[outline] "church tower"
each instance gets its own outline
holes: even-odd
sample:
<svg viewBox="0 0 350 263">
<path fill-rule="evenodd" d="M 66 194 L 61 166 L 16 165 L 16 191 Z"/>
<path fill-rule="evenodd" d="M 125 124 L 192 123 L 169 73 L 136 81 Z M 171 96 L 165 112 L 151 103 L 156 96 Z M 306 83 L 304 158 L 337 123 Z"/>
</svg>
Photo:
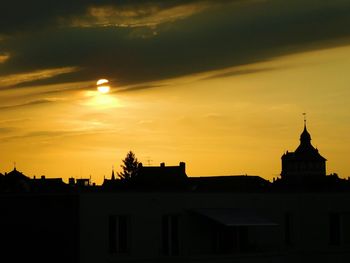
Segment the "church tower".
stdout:
<svg viewBox="0 0 350 263">
<path fill-rule="evenodd" d="M 281 175 L 282 179 L 289 180 L 293 180 L 314 179 L 326 176 L 326 160 L 311 143 L 311 136 L 307 129 L 306 125 L 306 121 L 304 118 L 304 129 L 300 136 L 300 144 L 294 152 L 286 152 L 282 157 L 282 170 Z"/>
</svg>

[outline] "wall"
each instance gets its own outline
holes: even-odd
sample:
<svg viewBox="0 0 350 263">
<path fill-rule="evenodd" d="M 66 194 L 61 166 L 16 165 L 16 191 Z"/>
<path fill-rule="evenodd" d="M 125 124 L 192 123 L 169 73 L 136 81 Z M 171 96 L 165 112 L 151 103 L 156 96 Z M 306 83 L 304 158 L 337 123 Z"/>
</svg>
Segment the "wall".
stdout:
<svg viewBox="0 0 350 263">
<path fill-rule="evenodd" d="M 349 209 L 350 194 L 319 193 L 263 194 L 207 193 L 85 193 L 80 195 L 80 256 L 81 262 L 126 262 L 131 260 L 137 262 L 154 262 L 155 260 L 177 262 L 220 262 L 231 261 L 235 258 L 243 262 L 274 262 L 303 262 L 307 260 L 317 260 L 321 262 L 342 262 L 346 259 L 350 260 L 350 234 Z M 250 252 L 238 252 L 230 254 L 215 254 L 212 248 L 212 227 L 203 219 L 197 218 L 188 211 L 198 208 L 249 208 L 277 223 L 277 227 L 249 227 L 249 238 L 254 241 L 257 248 Z M 130 249 L 128 254 L 124 255 L 110 254 L 108 250 L 108 215 L 120 215 L 128 215 L 130 219 Z M 179 215 L 179 236 L 180 252 L 178 256 L 171 257 L 162 255 L 161 250 L 162 236 L 161 217 L 166 214 Z M 339 213 L 341 218 L 341 238 L 340 245 L 329 245 L 329 213 Z M 292 214 L 292 223 L 291 244 L 285 244 L 285 217 L 287 213 Z"/>
</svg>

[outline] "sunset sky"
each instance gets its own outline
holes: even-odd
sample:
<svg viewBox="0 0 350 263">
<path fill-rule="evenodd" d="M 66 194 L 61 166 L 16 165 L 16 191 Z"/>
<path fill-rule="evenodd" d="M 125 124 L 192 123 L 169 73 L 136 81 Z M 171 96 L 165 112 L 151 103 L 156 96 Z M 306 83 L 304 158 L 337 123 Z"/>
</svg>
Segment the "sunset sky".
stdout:
<svg viewBox="0 0 350 263">
<path fill-rule="evenodd" d="M 139 160 L 145 164 L 158 165 L 161 161 L 169 165 L 178 165 L 180 161 L 186 162 L 187 174 L 193 176 L 247 174 L 258 175 L 270 180 L 281 173 L 281 156 L 286 150 L 294 151 L 298 145 L 303 126 L 303 112 L 307 112 L 307 125 L 314 145 L 327 160 L 327 173 L 337 173 L 344 179 L 350 175 L 350 1 L 261 0 L 203 1 L 160 0 L 108 1 L 101 0 L 67 1 L 24 1 L 12 0 L 1 4 L 0 29 L 0 173 L 11 171 L 16 161 L 17 169 L 30 176 L 62 177 L 66 182 L 69 177 L 84 178 L 91 176 L 93 182 L 101 184 L 104 176 L 110 177 L 112 166 L 119 172 L 121 161 L 129 150 L 134 151 Z M 103 78 L 109 80 L 110 93 L 97 92 L 96 81 Z"/>
</svg>

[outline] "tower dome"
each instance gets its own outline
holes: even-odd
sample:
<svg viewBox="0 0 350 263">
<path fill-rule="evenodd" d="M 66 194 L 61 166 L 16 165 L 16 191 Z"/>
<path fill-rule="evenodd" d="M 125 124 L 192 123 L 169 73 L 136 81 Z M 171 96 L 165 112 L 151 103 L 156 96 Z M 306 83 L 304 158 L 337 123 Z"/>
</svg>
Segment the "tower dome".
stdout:
<svg viewBox="0 0 350 263">
<path fill-rule="evenodd" d="M 294 152 L 288 152 L 282 156 L 282 173 L 281 171 L 282 178 L 297 179 L 308 177 L 309 178 L 316 176 L 326 176 L 326 160 L 311 143 L 311 136 L 307 129 L 306 123 L 306 119 L 304 119 L 304 128 L 300 136 L 300 144 Z"/>
<path fill-rule="evenodd" d="M 311 136 L 309 132 L 308 133 L 306 126 L 306 122 L 304 125 L 304 129 L 300 136 L 300 142 L 303 143 L 310 143 L 311 140 Z"/>
</svg>

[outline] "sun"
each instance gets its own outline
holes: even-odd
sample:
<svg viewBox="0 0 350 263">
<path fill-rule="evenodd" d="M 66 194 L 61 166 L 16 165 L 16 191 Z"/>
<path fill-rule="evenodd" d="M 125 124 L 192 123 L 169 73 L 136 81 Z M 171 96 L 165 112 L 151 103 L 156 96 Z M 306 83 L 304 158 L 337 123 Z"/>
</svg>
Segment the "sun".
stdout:
<svg viewBox="0 0 350 263">
<path fill-rule="evenodd" d="M 110 86 L 108 85 L 109 81 L 106 79 L 100 79 L 96 82 L 97 88 L 97 89 L 100 93 L 105 94 L 109 92 L 110 90 Z"/>
<path fill-rule="evenodd" d="M 121 104 L 116 96 L 112 94 L 107 94 L 111 92 L 111 88 L 109 80 L 105 79 L 100 79 L 96 81 L 96 90 L 88 90 L 84 91 L 84 96 L 86 99 L 80 104 L 95 108 L 96 109 L 106 109 L 118 107 L 121 107 Z"/>
<path fill-rule="evenodd" d="M 99 79 L 96 83 L 96 85 L 100 85 L 105 84 L 110 82 L 106 79 Z"/>
</svg>

